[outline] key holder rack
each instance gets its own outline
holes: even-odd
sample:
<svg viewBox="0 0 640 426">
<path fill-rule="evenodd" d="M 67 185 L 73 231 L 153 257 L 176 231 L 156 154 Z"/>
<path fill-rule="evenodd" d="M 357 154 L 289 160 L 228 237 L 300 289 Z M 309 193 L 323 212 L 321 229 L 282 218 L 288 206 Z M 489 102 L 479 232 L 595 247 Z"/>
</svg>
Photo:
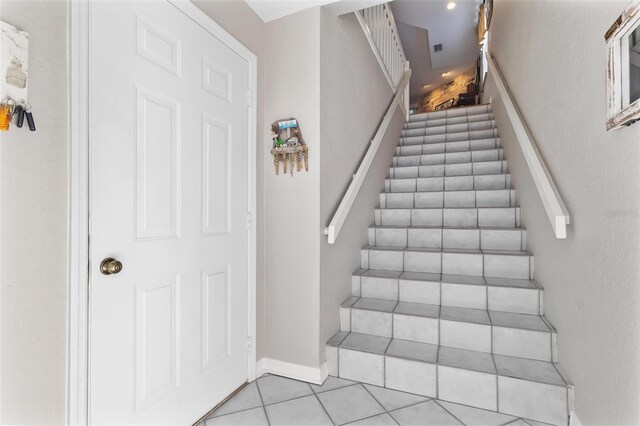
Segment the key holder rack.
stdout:
<svg viewBox="0 0 640 426">
<path fill-rule="evenodd" d="M 271 151 L 274 163 L 276 175 L 280 175 L 280 163 L 283 163 L 283 170 L 286 175 L 289 172 L 292 177 L 294 168 L 300 173 L 303 163 L 305 171 L 308 171 L 308 147 L 304 141 L 298 121 L 295 118 L 291 117 L 286 119 L 277 120 L 271 125 L 273 144 Z"/>
<path fill-rule="evenodd" d="M 25 117 L 31 132 L 36 130 L 35 124 L 31 110 L 31 106 L 27 101 L 27 92 L 29 80 L 28 75 L 28 54 L 29 34 L 16 28 L 5 22 L 0 21 L 0 57 L 0 131 L 8 131 L 15 118 L 15 125 L 19 128 L 23 127 Z"/>
</svg>

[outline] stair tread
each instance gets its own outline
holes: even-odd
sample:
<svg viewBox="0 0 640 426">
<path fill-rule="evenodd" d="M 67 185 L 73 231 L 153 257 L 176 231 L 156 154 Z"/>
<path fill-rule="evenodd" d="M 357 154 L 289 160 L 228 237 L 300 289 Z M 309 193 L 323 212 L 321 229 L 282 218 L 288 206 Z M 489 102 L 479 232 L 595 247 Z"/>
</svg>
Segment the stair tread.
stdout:
<svg viewBox="0 0 640 426">
<path fill-rule="evenodd" d="M 495 311 L 480 309 L 434 305 L 428 304 L 362 297 L 352 296 L 343 303 L 341 307 L 379 312 L 422 317 L 444 320 L 518 329 L 551 333 L 556 331 L 549 326 L 543 315 L 537 315 Z"/>
<path fill-rule="evenodd" d="M 475 371 L 557 386 L 566 387 L 567 383 L 557 370 L 554 363 L 546 361 L 541 361 L 455 348 L 438 345 L 415 342 L 351 332 L 340 332 L 329 341 L 328 345 L 339 348 L 365 352 L 439 365 L 443 366 Z"/>
<path fill-rule="evenodd" d="M 376 207 L 375 210 L 423 210 L 444 209 L 519 209 L 519 206 L 502 206 L 500 207 Z M 447 192 L 445 191 L 438 191 L 441 192 Z"/>
<path fill-rule="evenodd" d="M 369 228 L 372 229 L 437 229 L 460 230 L 488 230 L 511 231 L 524 231 L 527 229 L 519 226 L 517 227 L 509 227 L 489 226 L 485 227 L 471 226 L 420 226 L 390 225 L 370 225 Z"/>
<path fill-rule="evenodd" d="M 451 189 L 445 190 L 423 191 L 408 191 L 404 192 L 382 191 L 381 194 L 411 194 L 415 193 L 419 194 L 424 193 L 450 193 L 473 192 L 479 192 L 502 191 L 512 191 L 516 189 L 512 188 L 503 188 L 501 189 Z M 422 179 L 426 178 L 389 178 L 386 180 L 401 180 Z"/>
<path fill-rule="evenodd" d="M 514 256 L 534 256 L 531 252 L 524 250 L 508 250 L 486 249 L 473 249 L 443 248 L 418 247 L 400 246 L 386 246 L 368 245 L 361 249 L 366 250 L 402 251 L 430 252 L 471 254 L 507 255 Z"/>
<path fill-rule="evenodd" d="M 395 154 L 393 158 L 401 158 L 421 156 L 433 156 L 451 154 L 462 153 L 466 153 L 470 152 L 473 153 L 477 153 L 489 151 L 503 151 L 503 147 L 488 147 L 486 148 L 478 149 L 474 150 L 466 149 L 468 150 L 453 151 L 438 153 L 429 153 L 425 154 L 421 153 L 417 154 Z"/>
<path fill-rule="evenodd" d="M 459 117 L 442 118 L 420 121 L 416 121 L 408 123 L 405 123 L 402 130 L 411 130 L 436 128 L 443 126 L 449 126 L 463 124 L 468 124 L 483 123 L 495 121 L 495 118 L 492 113 L 480 113 L 482 114 L 467 115 Z M 475 117 L 470 121 L 468 121 L 468 117 Z M 424 125 L 419 125 L 418 123 L 422 123 Z M 411 124 L 410 128 L 407 124 Z"/>
<path fill-rule="evenodd" d="M 450 132 L 438 134 L 410 136 L 400 136 L 399 141 L 399 146 L 425 145 L 432 144 L 452 142 L 464 142 L 498 138 L 497 129 L 483 129 L 481 130 L 474 130 L 454 132 Z M 437 137 L 445 136 L 444 141 Z M 405 143 L 407 142 L 418 142 L 416 143 Z M 467 136 L 460 137 L 465 134 Z M 481 134 L 480 132 L 485 132 Z"/>
<path fill-rule="evenodd" d="M 482 163 L 489 163 L 506 162 L 506 160 L 502 159 L 495 160 L 468 161 L 465 162 L 451 163 L 431 164 L 425 165 L 397 166 L 390 166 L 390 169 L 406 169 L 413 168 L 438 166 L 455 165 L 473 164 Z M 509 172 L 504 172 L 502 173 L 491 173 L 477 174 L 473 176 L 486 176 L 505 175 L 509 175 Z M 425 176 L 425 178 L 436 177 L 443 177 L 441 176 Z M 460 175 L 450 176 L 453 177 L 457 177 Z"/>
<path fill-rule="evenodd" d="M 405 148 L 411 146 L 430 145 L 443 143 L 444 144 L 452 144 L 457 143 L 472 142 L 476 144 L 481 141 L 488 141 L 493 140 L 494 142 L 499 140 L 502 138 L 498 135 L 490 136 L 479 138 L 455 140 L 433 141 L 423 141 L 423 143 L 419 143 L 406 145 L 401 143 L 397 144 L 395 148 Z M 400 139 L 415 138 L 425 138 L 425 136 L 412 136 L 407 137 L 400 137 Z M 462 131 L 458 133 L 463 133 Z"/>
<path fill-rule="evenodd" d="M 439 111 L 428 112 L 413 114 L 409 116 L 409 122 L 426 121 L 431 117 L 431 119 L 453 117 L 481 114 L 491 112 L 491 104 L 480 104 L 464 107 Z M 457 114 L 460 112 L 464 112 L 464 114 Z M 472 114 L 468 113 L 472 111 Z"/>
<path fill-rule="evenodd" d="M 468 122 L 464 122 L 447 124 L 442 124 L 430 126 L 419 127 L 409 128 L 407 129 L 403 128 L 401 132 L 405 133 L 408 131 L 427 131 L 442 130 L 446 131 L 448 127 L 459 126 L 467 126 L 467 131 L 482 130 L 497 129 L 494 119 L 488 119 L 484 120 Z M 479 126 L 482 124 L 491 126 L 484 128 L 474 128 Z M 469 125 L 473 126 L 469 129 Z"/>
<path fill-rule="evenodd" d="M 453 284 L 474 285 L 530 289 L 543 289 L 538 283 L 532 280 L 505 278 L 498 278 L 475 276 L 413 272 L 411 272 L 364 269 L 358 269 L 353 275 L 368 277 L 398 279 L 417 281 L 440 282 Z"/>
</svg>

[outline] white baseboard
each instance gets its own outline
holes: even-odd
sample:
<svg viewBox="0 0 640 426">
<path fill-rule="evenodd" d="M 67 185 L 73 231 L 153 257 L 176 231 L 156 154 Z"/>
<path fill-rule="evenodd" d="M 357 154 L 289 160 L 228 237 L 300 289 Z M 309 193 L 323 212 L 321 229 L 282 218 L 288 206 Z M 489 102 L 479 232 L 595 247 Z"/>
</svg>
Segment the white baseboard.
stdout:
<svg viewBox="0 0 640 426">
<path fill-rule="evenodd" d="M 256 376 L 257 378 L 264 374 L 268 373 L 290 378 L 316 384 L 322 384 L 328 375 L 328 369 L 326 361 L 319 368 L 315 368 L 273 359 L 269 358 L 263 358 L 257 361 Z"/>
</svg>

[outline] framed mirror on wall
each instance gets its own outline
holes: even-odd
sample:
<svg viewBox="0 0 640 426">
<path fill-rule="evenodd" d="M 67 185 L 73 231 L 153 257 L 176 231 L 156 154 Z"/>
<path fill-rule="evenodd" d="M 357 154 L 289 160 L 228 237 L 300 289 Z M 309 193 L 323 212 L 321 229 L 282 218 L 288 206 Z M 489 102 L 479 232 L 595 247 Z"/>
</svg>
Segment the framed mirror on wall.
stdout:
<svg viewBox="0 0 640 426">
<path fill-rule="evenodd" d="M 636 0 L 627 7 L 605 34 L 605 38 L 607 53 L 607 66 L 606 70 L 607 84 L 607 117 L 606 126 L 608 131 L 632 124 L 640 119 L 640 0 Z"/>
</svg>

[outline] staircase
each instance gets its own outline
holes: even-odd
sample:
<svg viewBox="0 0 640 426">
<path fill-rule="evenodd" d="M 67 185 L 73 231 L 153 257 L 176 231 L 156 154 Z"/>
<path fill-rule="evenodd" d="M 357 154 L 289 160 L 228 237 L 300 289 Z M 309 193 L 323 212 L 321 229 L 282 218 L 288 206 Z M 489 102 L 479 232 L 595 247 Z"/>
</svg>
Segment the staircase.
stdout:
<svg viewBox="0 0 640 426">
<path fill-rule="evenodd" d="M 520 226 L 520 213 L 489 104 L 413 115 L 405 126 L 373 222 L 369 230 L 369 245 L 361 249 L 361 268 L 352 275 L 352 296 L 340 306 L 341 331 L 327 342 L 327 361 L 331 375 L 552 424 L 567 424 L 572 407 L 572 388 L 556 369 L 557 333 L 544 316 L 543 288 L 533 280 L 533 255 L 526 250 L 526 230 Z"/>
</svg>

